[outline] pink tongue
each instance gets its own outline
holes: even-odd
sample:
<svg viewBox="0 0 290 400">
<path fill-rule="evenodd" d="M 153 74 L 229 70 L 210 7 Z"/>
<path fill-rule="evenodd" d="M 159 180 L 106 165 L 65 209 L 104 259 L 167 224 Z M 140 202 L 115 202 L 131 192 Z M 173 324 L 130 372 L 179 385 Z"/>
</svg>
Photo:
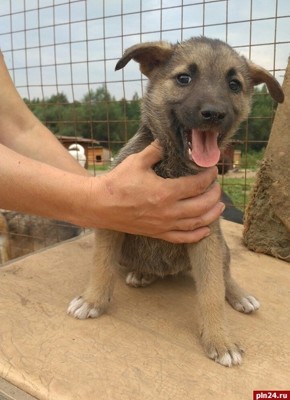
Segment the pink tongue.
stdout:
<svg viewBox="0 0 290 400">
<path fill-rule="evenodd" d="M 198 166 L 203 167 L 210 167 L 215 165 L 218 163 L 220 156 L 220 151 L 218 147 L 217 141 L 218 137 L 218 132 L 208 131 L 203 131 L 195 129 L 192 129 L 192 159 Z"/>
</svg>

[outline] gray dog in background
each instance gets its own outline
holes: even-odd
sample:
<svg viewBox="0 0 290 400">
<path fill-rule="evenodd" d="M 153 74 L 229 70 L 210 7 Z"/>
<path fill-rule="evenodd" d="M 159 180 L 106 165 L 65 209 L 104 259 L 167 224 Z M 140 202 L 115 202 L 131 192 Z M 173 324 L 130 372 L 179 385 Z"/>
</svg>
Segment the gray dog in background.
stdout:
<svg viewBox="0 0 290 400">
<path fill-rule="evenodd" d="M 120 163 L 129 155 L 140 151 L 157 138 L 163 150 L 163 159 L 153 167 L 157 175 L 167 178 L 196 174 L 203 169 L 213 166 L 219 161 L 220 153 L 239 126 L 247 117 L 250 109 L 254 85 L 265 83 L 271 96 L 278 102 L 283 102 L 284 96 L 279 83 L 265 70 L 242 57 L 228 45 L 222 41 L 199 37 L 174 45 L 164 42 L 152 42 L 135 45 L 128 49 L 116 65 L 117 70 L 123 68 L 132 59 L 139 63 L 141 72 L 149 78 L 148 88 L 143 100 L 141 124 L 137 133 L 125 146 L 119 154 L 116 164 Z M 176 274 L 182 271 L 190 271 L 196 283 L 196 290 L 201 318 L 200 322 L 201 342 L 208 357 L 225 366 L 241 364 L 243 351 L 233 342 L 225 322 L 225 298 L 234 309 L 246 313 L 255 312 L 259 307 L 259 302 L 251 295 L 239 287 L 230 275 L 230 253 L 221 231 L 219 221 L 211 225 L 211 235 L 195 244 L 172 244 L 162 240 L 105 230 L 96 230 L 96 254 L 89 284 L 83 295 L 72 300 L 68 309 L 68 313 L 79 319 L 94 318 L 102 314 L 111 298 L 115 271 L 119 267 L 125 268 L 127 272 L 126 283 L 135 287 L 148 285 L 157 278 Z"/>
</svg>

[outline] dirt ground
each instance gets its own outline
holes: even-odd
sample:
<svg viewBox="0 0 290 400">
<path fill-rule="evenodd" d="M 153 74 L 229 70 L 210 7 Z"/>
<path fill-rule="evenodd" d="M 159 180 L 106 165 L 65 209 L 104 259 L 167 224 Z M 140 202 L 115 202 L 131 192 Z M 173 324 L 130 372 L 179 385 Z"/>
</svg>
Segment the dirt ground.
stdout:
<svg viewBox="0 0 290 400">
<path fill-rule="evenodd" d="M 253 399 L 253 390 L 289 390 L 290 362 L 289 318 L 290 310 L 289 296 L 290 281 L 289 264 L 265 255 L 251 253 L 242 245 L 242 226 L 222 220 L 222 227 L 232 253 L 232 273 L 239 283 L 260 300 L 261 308 L 255 315 L 243 315 L 226 304 L 226 314 L 232 335 L 245 349 L 244 361 L 240 367 L 225 368 L 208 359 L 200 346 L 197 322 L 198 311 L 194 283 L 188 276 L 159 281 L 144 289 L 129 288 L 120 276 L 116 281 L 114 296 L 106 314 L 96 320 L 78 321 L 66 315 L 66 309 L 70 300 L 81 292 L 86 283 L 93 255 L 93 235 L 86 235 L 19 260 L 5 267 L 0 268 L 0 338 L 0 376 L 11 384 L 41 400 L 114 400 L 170 400 L 212 400 L 244 400 Z M 2 388 L 0 379 L 0 398 Z"/>
</svg>

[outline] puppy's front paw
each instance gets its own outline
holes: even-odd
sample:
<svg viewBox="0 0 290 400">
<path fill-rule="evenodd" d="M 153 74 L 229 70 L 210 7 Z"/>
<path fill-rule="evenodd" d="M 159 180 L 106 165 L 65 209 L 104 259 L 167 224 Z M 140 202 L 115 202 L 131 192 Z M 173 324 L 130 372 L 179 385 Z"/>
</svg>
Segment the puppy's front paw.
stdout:
<svg viewBox="0 0 290 400">
<path fill-rule="evenodd" d="M 224 366 L 229 367 L 236 365 L 240 365 L 242 363 L 242 359 L 244 351 L 235 344 L 230 344 L 232 345 L 226 345 L 222 347 L 218 348 L 213 345 L 208 346 L 204 346 L 206 347 L 205 349 L 207 354 L 209 358 Z"/>
<path fill-rule="evenodd" d="M 100 316 L 104 311 L 104 307 L 98 307 L 93 303 L 89 303 L 81 296 L 75 298 L 71 301 L 67 310 L 67 313 L 72 316 L 78 319 L 96 318 Z"/>
<path fill-rule="evenodd" d="M 219 327 L 217 326 L 214 330 L 203 327 L 201 334 L 201 341 L 205 352 L 209 358 L 224 366 L 229 367 L 241 364 L 244 351 L 236 344 L 232 342 L 227 332 L 221 326 Z"/>
<path fill-rule="evenodd" d="M 251 313 L 256 311 L 260 308 L 260 304 L 258 300 L 254 297 L 250 295 L 243 297 L 238 300 L 232 302 L 231 304 L 233 307 L 235 309 L 240 312 L 247 313 L 245 314 Z"/>
</svg>

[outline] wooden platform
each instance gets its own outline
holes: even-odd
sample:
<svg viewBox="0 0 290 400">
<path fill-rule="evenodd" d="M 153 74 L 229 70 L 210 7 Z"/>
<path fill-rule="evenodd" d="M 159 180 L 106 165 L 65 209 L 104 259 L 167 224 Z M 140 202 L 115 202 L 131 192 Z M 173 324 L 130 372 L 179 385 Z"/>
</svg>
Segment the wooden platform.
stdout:
<svg viewBox="0 0 290 400">
<path fill-rule="evenodd" d="M 0 269 L 0 378 L 0 398 L 26 400 L 25 393 L 38 399 L 61 400 L 171 400 L 220 399 L 243 400 L 252 399 L 253 390 L 290 390 L 290 265 L 270 257 L 249 252 L 241 244 L 241 226 L 223 221 L 224 231 L 232 252 L 232 264 L 233 274 L 243 286 L 256 295 L 263 305 L 256 315 L 247 316 L 237 312 L 227 305 L 227 315 L 234 335 L 247 351 L 242 366 L 229 369 L 221 366 L 206 358 L 199 343 L 196 322 L 195 290 L 194 284 L 189 278 L 167 279 L 144 289 L 134 289 L 127 287 L 121 277 L 117 282 L 113 301 L 106 315 L 97 320 L 78 321 L 66 315 L 67 303 L 84 288 L 92 257 L 93 235 L 88 235 L 32 255 Z M 15 387 L 15 395 L 7 393 Z"/>
</svg>

